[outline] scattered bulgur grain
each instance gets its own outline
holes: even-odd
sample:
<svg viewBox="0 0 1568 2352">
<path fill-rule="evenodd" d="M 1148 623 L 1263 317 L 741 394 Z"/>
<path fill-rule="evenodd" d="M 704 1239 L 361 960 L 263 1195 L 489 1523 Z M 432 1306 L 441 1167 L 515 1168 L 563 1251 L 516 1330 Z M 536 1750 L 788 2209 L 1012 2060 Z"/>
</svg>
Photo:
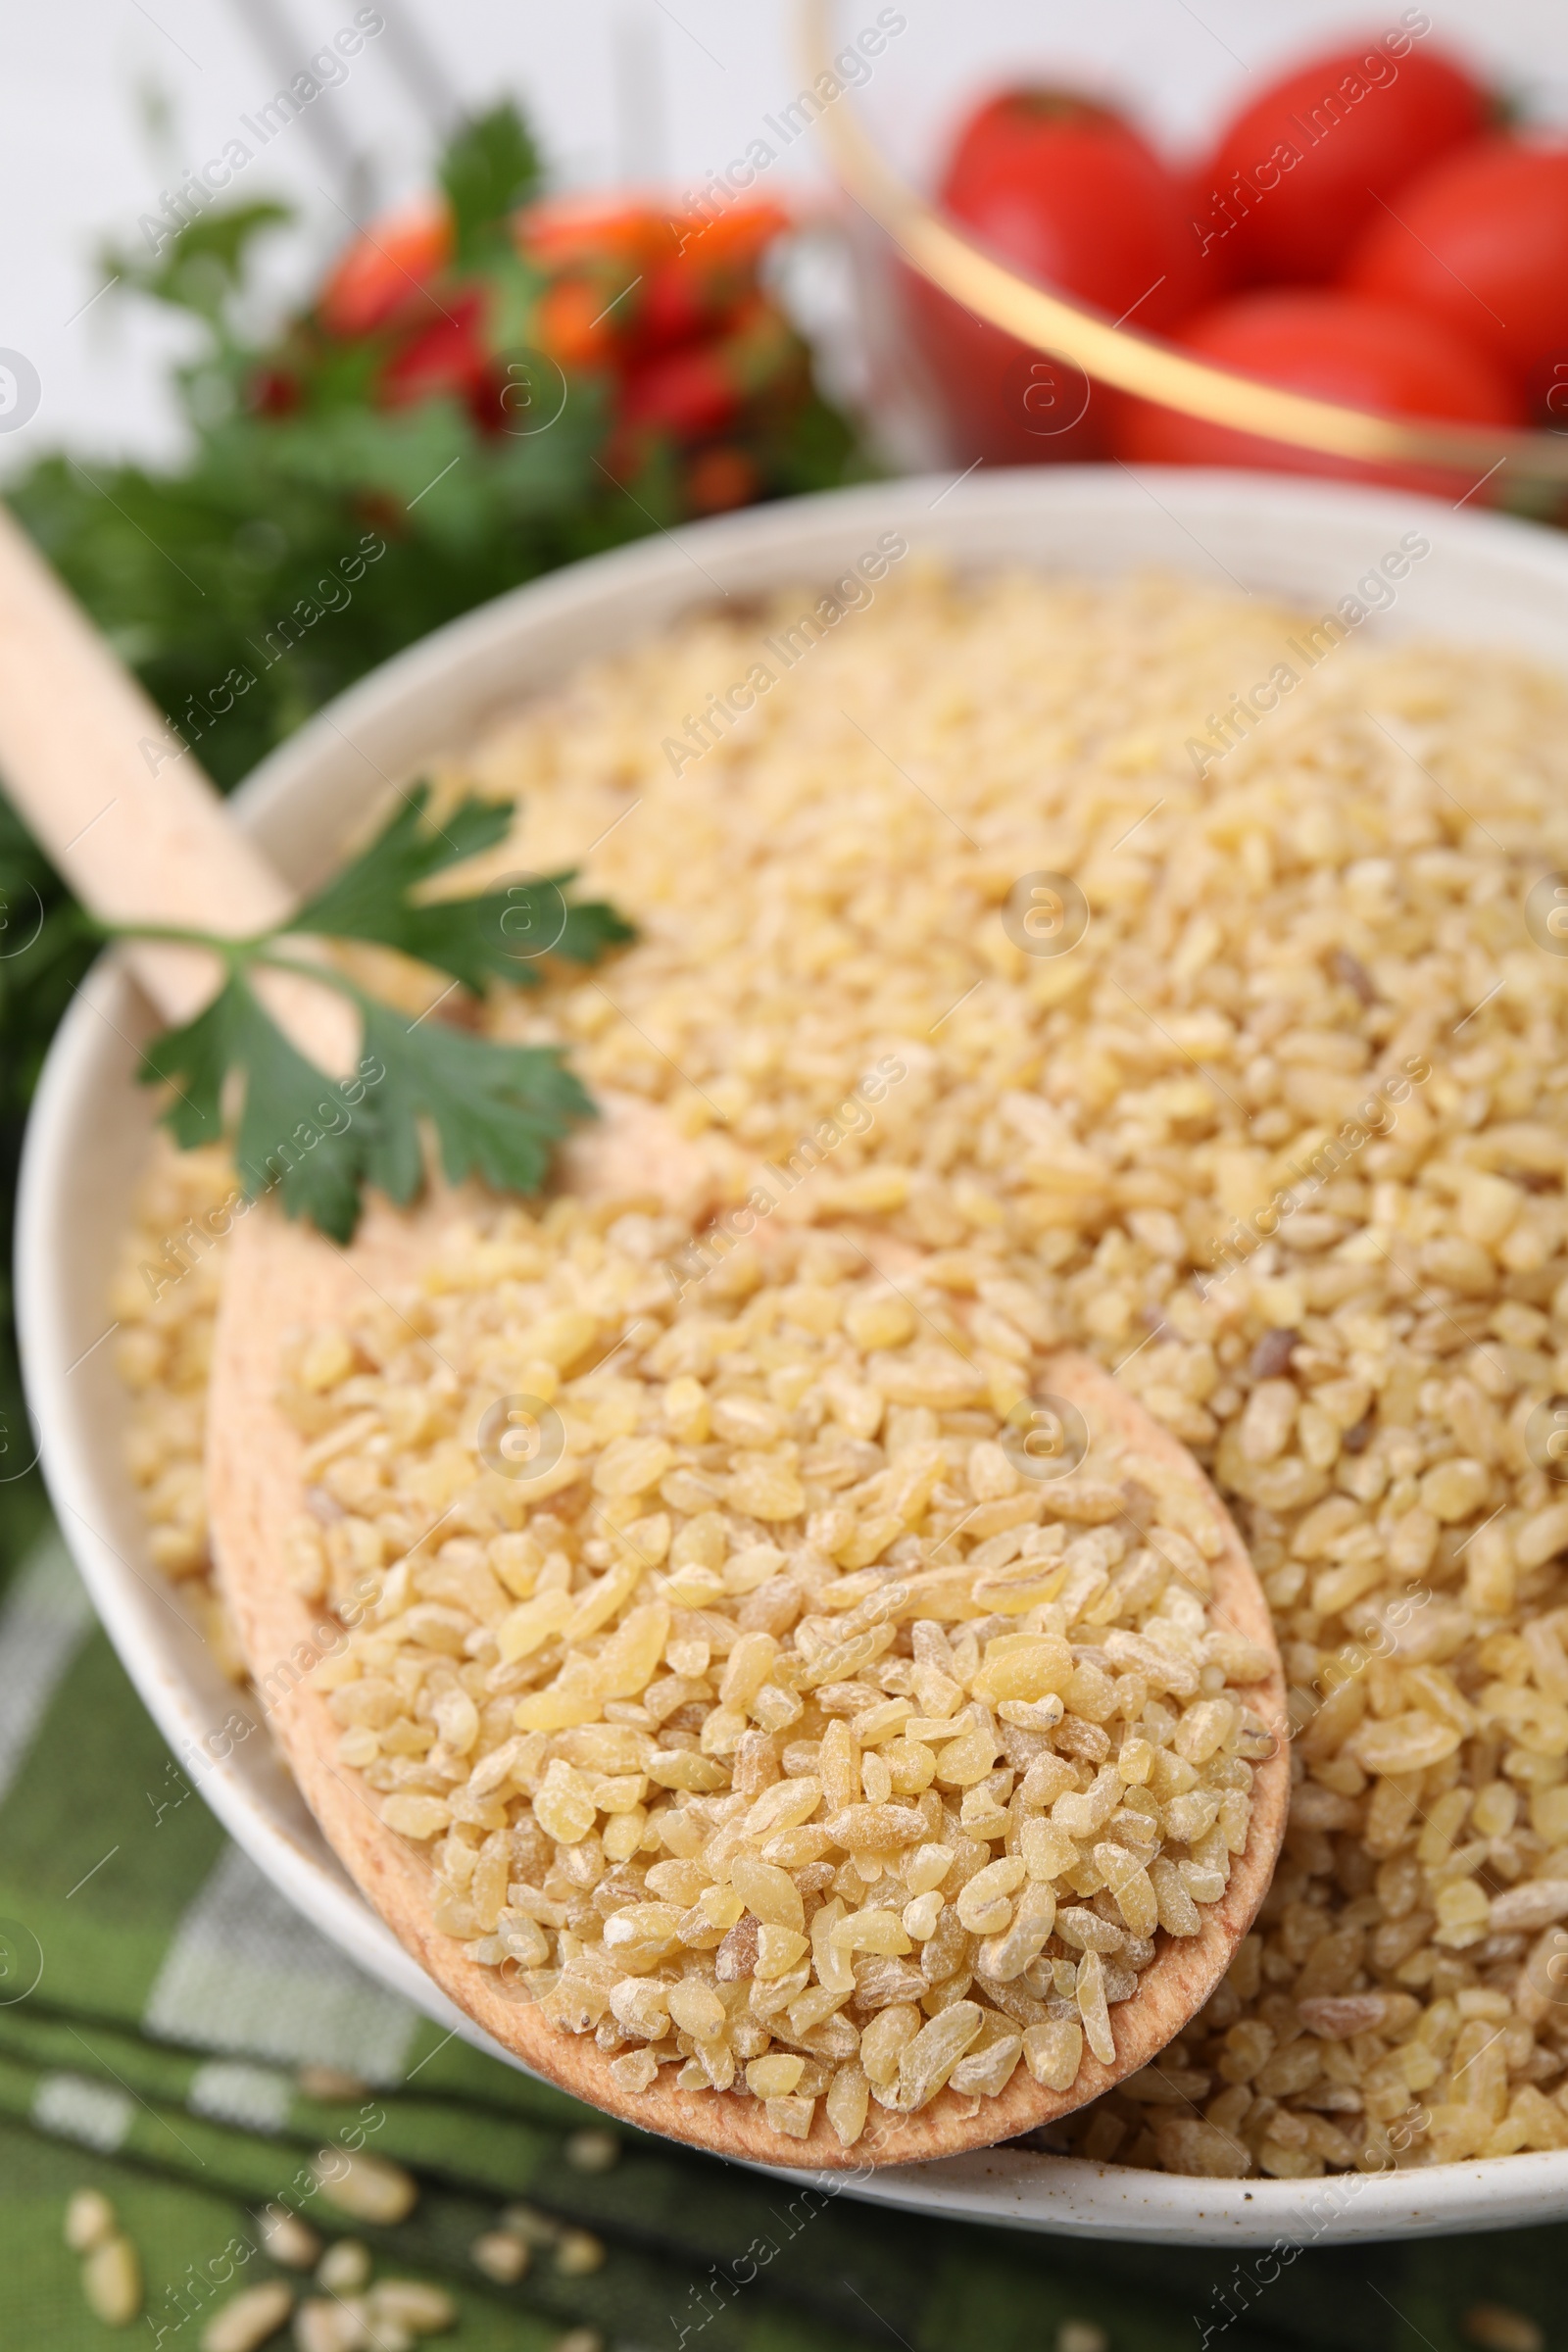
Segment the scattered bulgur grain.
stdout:
<svg viewBox="0 0 1568 2352">
<path fill-rule="evenodd" d="M 113 2204 L 103 2193 L 93 2188 L 82 2188 L 72 2193 L 66 2208 L 63 2232 L 66 2245 L 76 2253 L 88 2253 L 114 2233 L 118 2225 L 118 2218 Z"/>
<path fill-rule="evenodd" d="M 540 2209 L 524 2203 L 514 2203 L 504 2208 L 499 2218 L 499 2228 L 533 2249 L 553 2246 L 563 2235 L 563 2225 Z"/>
<path fill-rule="evenodd" d="M 391 2226 L 404 2219 L 417 2201 L 418 2183 L 405 2168 L 384 2159 L 337 2146 L 322 2150 L 314 2161 L 313 2169 L 319 2193 L 331 2203 L 358 2220 Z"/>
<path fill-rule="evenodd" d="M 558 2272 L 566 2277 L 586 2276 L 602 2268 L 607 2258 L 607 2249 L 603 2241 L 591 2231 L 571 2228 L 564 2232 L 555 2248 L 554 2263 Z"/>
<path fill-rule="evenodd" d="M 294 2314 L 294 2334 L 298 2352 L 356 2352 L 366 2341 L 365 2324 L 366 2314 L 362 2305 L 345 2300 L 314 2297 L 300 2303 Z"/>
<path fill-rule="evenodd" d="M 141 2314 L 143 2290 L 140 2261 L 133 2243 L 121 2232 L 100 2240 L 85 2257 L 80 2270 L 83 2294 L 93 2315 L 107 2326 L 128 2327 Z"/>
<path fill-rule="evenodd" d="M 569 2133 L 564 2143 L 564 2152 L 567 2166 L 584 2173 L 597 2174 L 609 2171 L 618 2163 L 621 2151 L 620 2141 L 613 2132 L 589 2127 Z"/>
<path fill-rule="evenodd" d="M 298 2067 L 295 2080 L 302 2096 L 323 2103 L 363 2102 L 371 2095 L 371 2086 L 360 2078 L 340 2068 L 313 2063 Z"/>
<path fill-rule="evenodd" d="M 530 2248 L 518 2237 L 507 2230 L 487 2231 L 475 2238 L 469 2248 L 470 2258 L 483 2274 L 499 2283 L 514 2284 L 525 2275 L 531 2259 Z"/>
<path fill-rule="evenodd" d="M 443 2288 L 430 2282 L 409 2278 L 392 2278 L 377 2282 L 370 2290 L 368 2299 L 372 2337 L 388 2324 L 402 2328 L 418 2336 L 443 2332 L 457 2324 L 458 2312 L 454 2298 Z"/>
<path fill-rule="evenodd" d="M 304 2270 L 312 2268 L 321 2255 L 322 2241 L 319 2235 L 302 2217 L 285 2207 L 273 2204 L 265 2209 L 258 2215 L 258 2230 L 264 2251 L 274 2262 L 284 2267 Z"/>
<path fill-rule="evenodd" d="M 1542 2327 L 1527 2315 L 1511 2307 L 1485 2303 L 1472 2306 L 1462 2315 L 1461 2328 L 1466 2338 L 1486 2352 L 1544 2352 L 1545 2337 Z"/>
<path fill-rule="evenodd" d="M 370 2278 L 371 2260 L 369 2248 L 361 2241 L 345 2238 L 334 2242 L 322 2256 L 316 2273 L 318 2282 L 330 2293 L 353 2294 L 365 2287 Z"/>
<path fill-rule="evenodd" d="M 294 2306 L 295 2292 L 285 2281 L 270 2280 L 242 2290 L 214 2313 L 200 2336 L 200 2352 L 257 2352 L 285 2324 Z"/>
</svg>

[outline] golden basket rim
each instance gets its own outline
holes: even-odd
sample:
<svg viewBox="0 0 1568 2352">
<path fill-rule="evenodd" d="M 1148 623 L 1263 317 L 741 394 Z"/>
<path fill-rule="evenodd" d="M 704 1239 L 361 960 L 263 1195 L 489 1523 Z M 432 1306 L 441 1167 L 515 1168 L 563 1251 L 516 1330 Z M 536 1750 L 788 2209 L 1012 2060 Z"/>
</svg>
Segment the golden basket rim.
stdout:
<svg viewBox="0 0 1568 2352">
<path fill-rule="evenodd" d="M 891 239 L 916 272 L 983 320 L 1039 350 L 1069 361 L 1090 377 L 1186 415 L 1292 447 L 1365 463 L 1410 463 L 1477 472 L 1469 497 L 1503 466 L 1511 467 L 1513 481 L 1568 482 L 1568 435 L 1446 422 L 1423 423 L 1334 403 L 1232 372 L 1103 318 L 1007 268 L 923 198 L 888 162 L 855 111 L 848 90 L 816 118 L 840 185 Z M 833 73 L 834 0 L 800 0 L 798 30 L 808 81 Z"/>
</svg>

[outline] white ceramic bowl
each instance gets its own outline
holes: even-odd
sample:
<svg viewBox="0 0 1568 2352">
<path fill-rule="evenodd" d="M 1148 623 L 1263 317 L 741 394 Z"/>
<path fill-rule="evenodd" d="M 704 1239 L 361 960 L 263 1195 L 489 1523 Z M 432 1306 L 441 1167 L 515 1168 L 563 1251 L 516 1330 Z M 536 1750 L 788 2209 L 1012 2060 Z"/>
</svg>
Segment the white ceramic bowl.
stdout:
<svg viewBox="0 0 1568 2352">
<path fill-rule="evenodd" d="M 438 632 L 360 683 L 269 759 L 237 797 L 235 811 L 292 882 L 311 884 L 387 777 L 407 779 L 577 662 L 653 633 L 694 603 L 839 574 L 888 528 L 961 569 L 1019 564 L 1102 576 L 1151 565 L 1300 601 L 1315 612 L 1338 603 L 1411 529 L 1432 543 L 1398 585 L 1396 605 L 1363 624 L 1369 636 L 1439 633 L 1568 662 L 1568 540 L 1528 525 L 1386 493 L 1244 474 L 1130 471 L 1112 466 L 909 480 L 757 510 L 646 541 L 519 590 Z M 246 1738 L 216 1761 L 208 1742 L 238 1703 L 168 1583 L 148 1564 L 136 1497 L 120 1461 L 125 1401 L 113 1369 L 106 1297 L 116 1246 L 148 1143 L 151 1110 L 132 1064 L 150 1016 L 126 977 L 103 960 L 60 1027 L 26 1136 L 18 1237 L 18 1297 L 29 1395 L 60 1523 L 109 1633 L 149 1709 L 225 1828 L 280 1891 L 370 1976 L 484 2047 L 495 2047 L 447 2002 L 359 1895 L 323 1842 L 264 1734 Z M 1542 2222 L 1568 2212 L 1568 2152 L 1528 2154 L 1409 2174 L 1298 2182 L 1201 2180 L 1001 2149 L 873 2177 L 857 2194 L 1030 2229 L 1216 2243 L 1399 2234 Z"/>
</svg>

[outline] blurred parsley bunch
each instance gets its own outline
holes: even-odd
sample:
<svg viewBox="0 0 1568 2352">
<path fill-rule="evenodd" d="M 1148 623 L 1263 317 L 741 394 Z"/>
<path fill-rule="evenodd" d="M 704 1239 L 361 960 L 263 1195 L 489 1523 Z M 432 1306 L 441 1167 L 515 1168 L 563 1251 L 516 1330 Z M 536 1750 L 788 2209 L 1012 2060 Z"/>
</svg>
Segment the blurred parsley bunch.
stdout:
<svg viewBox="0 0 1568 2352">
<path fill-rule="evenodd" d="M 536 150 L 515 111 L 505 105 L 464 129 L 441 160 L 438 191 L 353 240 L 309 306 L 262 348 L 235 326 L 255 241 L 289 216 L 267 201 L 200 215 L 154 259 L 111 252 L 105 262 L 129 288 L 198 318 L 207 347 L 177 377 L 193 454 L 174 473 L 46 459 L 9 492 L 18 515 L 220 786 L 232 785 L 304 717 L 378 661 L 461 612 L 551 568 L 719 508 L 836 484 L 860 470 L 851 426 L 814 392 L 808 353 L 758 272 L 788 218 L 772 204 L 737 205 L 717 219 L 674 217 L 623 198 L 542 200 Z"/>
</svg>

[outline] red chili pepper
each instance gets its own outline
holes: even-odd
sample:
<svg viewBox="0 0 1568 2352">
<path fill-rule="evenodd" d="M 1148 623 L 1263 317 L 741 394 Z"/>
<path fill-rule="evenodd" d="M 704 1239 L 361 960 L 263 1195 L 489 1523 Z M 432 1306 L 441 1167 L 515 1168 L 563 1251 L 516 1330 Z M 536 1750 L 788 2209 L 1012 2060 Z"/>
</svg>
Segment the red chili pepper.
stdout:
<svg viewBox="0 0 1568 2352">
<path fill-rule="evenodd" d="M 561 197 L 531 205 L 517 215 L 514 224 L 515 241 L 523 255 L 543 267 L 566 269 L 576 264 L 625 263 L 633 273 L 662 261 L 673 249 L 679 223 L 645 202 L 612 195 Z"/>
<path fill-rule="evenodd" d="M 721 260 L 728 264 L 753 265 L 774 238 L 792 225 L 793 217 L 785 206 L 771 200 L 760 200 L 748 204 L 738 204 L 710 219 L 700 215 L 689 216 L 683 224 L 682 257 L 697 266 Z"/>
<path fill-rule="evenodd" d="M 756 292 L 756 268 L 770 242 L 789 225 L 789 215 L 771 203 L 739 207 L 710 220 L 691 216 L 679 223 L 679 251 L 651 273 L 640 304 L 638 326 L 649 343 L 661 345 L 681 341 L 711 326 L 724 314 Z"/>
<path fill-rule="evenodd" d="M 662 355 L 628 375 L 620 404 L 620 417 L 627 427 L 668 431 L 682 440 L 696 440 L 725 427 L 741 407 L 741 389 L 720 346 L 707 344 Z"/>
<path fill-rule="evenodd" d="M 770 300 L 759 293 L 737 313 L 729 332 L 703 343 L 661 355 L 628 372 L 619 412 L 629 425 L 665 429 L 684 439 L 703 438 L 727 426 L 743 404 L 799 371 L 802 349 L 786 318 Z"/>
<path fill-rule="evenodd" d="M 750 269 L 699 270 L 689 268 L 683 259 L 666 265 L 651 276 L 636 318 L 640 340 L 649 348 L 663 348 L 689 341 L 712 330 L 737 304 L 755 293 L 755 274 Z"/>
<path fill-rule="evenodd" d="M 247 403 L 253 414 L 270 417 L 280 417 L 294 413 L 301 404 L 301 389 L 298 377 L 286 369 L 272 366 L 264 366 L 256 370 L 248 384 Z"/>
<path fill-rule="evenodd" d="M 726 444 L 702 451 L 692 461 L 686 475 L 687 502 L 695 513 L 704 514 L 725 512 L 750 503 L 757 495 L 760 479 L 754 460 L 744 452 Z"/>
<path fill-rule="evenodd" d="M 393 356 L 381 372 L 378 389 L 381 406 L 391 409 L 405 408 L 443 394 L 473 402 L 481 401 L 489 388 L 492 365 L 482 331 L 487 304 L 484 289 L 472 287 L 447 294 L 444 313 L 420 330 Z"/>
<path fill-rule="evenodd" d="M 389 323 L 416 304 L 428 284 L 446 265 L 452 251 L 452 226 L 444 198 L 426 196 L 405 210 L 378 221 L 347 249 L 325 281 L 318 301 L 318 316 L 330 333 L 345 337 L 364 335 Z"/>
<path fill-rule="evenodd" d="M 607 316 L 603 287 L 578 276 L 564 277 L 544 291 L 534 312 L 533 333 L 539 347 L 564 367 L 591 367 L 607 363 L 613 355 L 616 338 L 613 316 Z"/>
</svg>

